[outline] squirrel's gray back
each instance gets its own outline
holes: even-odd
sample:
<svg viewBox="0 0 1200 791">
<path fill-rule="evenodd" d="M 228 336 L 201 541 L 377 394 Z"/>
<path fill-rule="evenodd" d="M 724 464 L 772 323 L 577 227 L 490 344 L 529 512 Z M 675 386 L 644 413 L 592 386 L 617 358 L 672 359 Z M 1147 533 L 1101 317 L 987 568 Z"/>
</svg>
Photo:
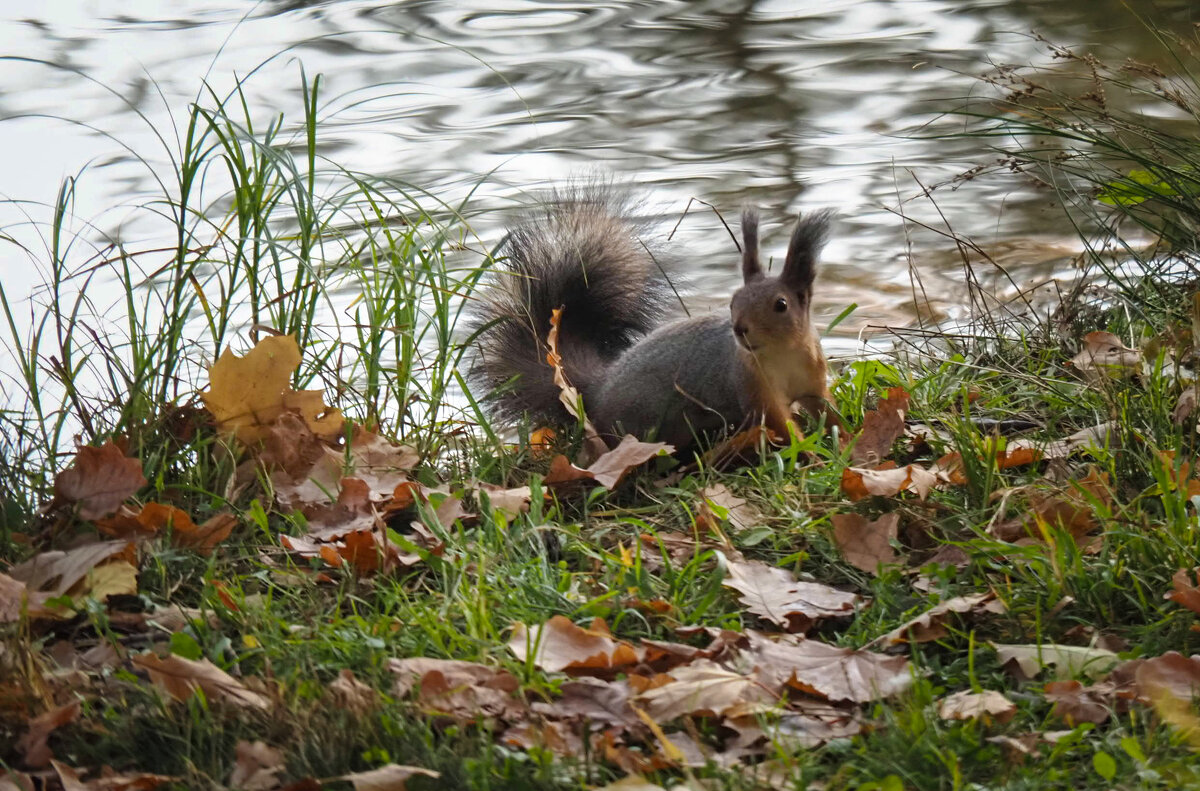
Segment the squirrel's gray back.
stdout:
<svg viewBox="0 0 1200 791">
<path fill-rule="evenodd" d="M 723 430 L 729 423 L 740 423 L 746 412 L 744 400 L 746 389 L 737 373 L 739 369 L 735 339 L 728 316 L 712 315 L 679 320 L 658 328 L 642 342 L 629 349 L 611 365 L 597 395 L 593 416 L 599 431 L 612 434 L 630 433 L 640 437 L 655 435 L 657 439 L 682 447 L 690 445 L 696 437 Z"/>
</svg>

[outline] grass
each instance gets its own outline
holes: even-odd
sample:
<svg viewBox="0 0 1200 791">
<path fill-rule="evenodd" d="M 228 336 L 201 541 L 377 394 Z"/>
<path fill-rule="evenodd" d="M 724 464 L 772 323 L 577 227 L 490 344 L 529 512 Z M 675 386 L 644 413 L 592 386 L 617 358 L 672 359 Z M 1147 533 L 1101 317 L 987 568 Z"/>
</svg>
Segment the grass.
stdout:
<svg viewBox="0 0 1200 791">
<path fill-rule="evenodd" d="M 487 268 L 458 249 L 486 252 L 471 233 L 466 205 L 448 206 L 420 189 L 339 169 L 320 157 L 320 80 L 302 76 L 303 121 L 258 120 L 239 93 L 201 97 L 181 130 L 174 181 L 146 208 L 176 228 L 172 248 L 149 252 L 113 240 L 84 251 L 94 234 L 71 230 L 72 182 L 60 191 L 41 249 L 25 251 L 47 280 L 32 302 L 0 290 L 9 356 L 0 473 L 4 502 L 0 558 L 11 563 L 93 531 L 83 520 L 40 511 L 77 435 L 86 445 L 121 436 L 149 480 L 137 499 L 175 504 L 199 518 L 228 507 L 240 516 L 234 533 L 209 557 L 159 541 L 140 563 L 136 602 L 81 602 L 77 617 L 63 621 L 10 619 L 0 625 L 0 766 L 21 767 L 17 742 L 30 718 L 56 703 L 81 699 L 83 715 L 50 737 L 56 759 L 69 765 L 168 774 L 179 788 L 226 788 L 238 740 L 261 740 L 284 752 L 286 779 L 329 778 L 394 762 L 438 770 L 442 779 L 413 778 L 409 788 L 576 789 L 602 785 L 626 773 L 604 755 L 506 747 L 493 717 L 435 718 L 395 691 L 387 659 L 420 656 L 476 661 L 512 672 L 530 700 L 554 701 L 565 678 L 517 659 L 505 648 L 510 624 L 603 617 L 619 638 L 678 640 L 678 626 L 769 630 L 720 585 L 727 552 L 704 546 L 686 562 L 671 562 L 664 538 L 671 533 L 695 534 L 704 487 L 723 484 L 757 510 L 754 526 L 739 528 L 719 514 L 717 524 L 739 552 L 871 599 L 854 618 L 820 625 L 813 636 L 847 647 L 865 647 L 941 600 L 992 589 L 1007 607 L 1005 614 L 950 621 L 945 637 L 910 647 L 916 682 L 904 696 L 865 706 L 871 729 L 800 750 L 779 730 L 760 759 L 740 768 L 664 769 L 655 782 L 725 789 L 1183 788 L 1200 783 L 1200 761 L 1184 739 L 1151 709 L 1137 705 L 1101 724 L 1064 725 L 1043 690 L 1046 679 L 1018 680 L 1004 670 L 989 643 L 1085 645 L 1102 638 L 1130 657 L 1200 651 L 1194 614 L 1163 598 L 1176 571 L 1197 565 L 1196 507 L 1174 482 L 1180 465 L 1196 456 L 1194 421 L 1178 425 L 1169 416 L 1185 382 L 1163 353 L 1137 377 L 1091 384 L 1064 366 L 1082 332 L 1106 328 L 1130 340 L 1164 333 L 1189 316 L 1189 281 L 1166 266 L 1195 251 L 1188 230 L 1200 214 L 1191 180 L 1200 152 L 1196 137 L 1159 129 L 1112 109 L 1118 90 L 1196 109 L 1195 96 L 1144 67 L 1111 71 L 1073 54 L 1063 58 L 1108 95 L 1108 104 L 1045 88 L 1023 71 L 1001 75 L 1020 89 L 975 132 L 1005 141 L 1007 156 L 1056 190 L 1090 244 L 1088 281 L 1107 288 L 1101 299 L 1058 323 L 946 341 L 945 353 L 853 362 L 838 373 L 833 392 L 850 425 L 858 427 L 879 396 L 896 385 L 911 393 L 911 415 L 945 434 L 926 451 L 901 443 L 896 456 L 923 464 L 956 450 L 967 463 L 967 484 L 936 490 L 926 502 L 907 496 L 848 502 L 840 487 L 848 456 L 819 434 L 771 452 L 756 466 L 725 472 L 704 468 L 663 487 L 645 470 L 617 491 L 555 497 L 512 520 L 478 502 L 479 520 L 443 530 L 444 552 L 406 569 L 374 576 L 320 566 L 323 582 L 281 547 L 279 535 L 304 533 L 304 517 L 275 508 L 263 480 L 238 475 L 239 452 L 219 437 L 195 397 L 209 363 L 226 349 L 244 350 L 258 326 L 296 335 L 305 355 L 293 384 L 321 390 L 349 416 L 419 448 L 424 483 L 540 484 L 548 461 L 496 437 L 474 401 L 451 399 L 467 341 L 455 332 L 465 301 Z M 65 675 L 50 656 L 65 641 L 78 648 L 109 645 L 138 651 L 152 642 L 264 683 L 274 703 L 269 715 L 198 696 L 174 703 L 127 663 Z M 1091 465 L 1112 481 L 1112 502 L 1088 502 L 1104 541 L 1093 554 L 1052 523 L 1040 543 L 1001 541 L 986 528 L 1029 512 L 1039 492 L 1072 491 Z M 1033 420 L 1049 440 L 1108 419 L 1119 426 L 1110 444 L 1082 458 L 1003 470 L 979 418 Z M 902 564 L 875 576 L 848 564 L 831 536 L 830 515 L 900 513 Z M 1017 705 L 1012 720 L 943 720 L 936 701 L 961 690 L 1002 691 Z M 199 608 L 204 615 L 173 634 L 150 635 L 121 626 L 118 612 L 167 603 Z M 1124 246 L 1146 275 L 1128 278 L 1104 251 L 1130 222 L 1161 236 L 1165 252 Z M 330 688 L 344 669 L 379 693 L 376 705 L 360 712 L 339 703 Z M 998 737 L 1058 731 L 1019 761 Z M 115 281 L 120 305 L 95 304 L 90 284 Z M 713 738 L 717 724 L 696 718 L 667 726 Z M 946 546 L 963 552 L 960 566 L 927 562 Z"/>
</svg>

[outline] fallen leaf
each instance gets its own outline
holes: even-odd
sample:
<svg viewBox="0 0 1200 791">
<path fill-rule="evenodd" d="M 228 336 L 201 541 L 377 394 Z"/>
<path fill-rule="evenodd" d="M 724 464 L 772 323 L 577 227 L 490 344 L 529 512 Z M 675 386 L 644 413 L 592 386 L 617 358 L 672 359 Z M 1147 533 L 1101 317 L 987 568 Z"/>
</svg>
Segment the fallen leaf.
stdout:
<svg viewBox="0 0 1200 791">
<path fill-rule="evenodd" d="M 73 596 L 85 595 L 102 602 L 114 595 L 132 595 L 137 593 L 138 589 L 137 581 L 138 569 L 126 560 L 116 559 L 96 566 L 87 572 L 86 578 L 67 592 Z"/>
<path fill-rule="evenodd" d="M 547 350 L 546 361 L 553 370 L 553 382 L 559 389 L 559 401 L 571 416 L 583 423 L 584 431 L 589 447 L 600 450 L 604 445 L 591 421 L 584 415 L 582 396 L 576 388 L 568 381 L 558 349 L 558 338 L 563 308 L 553 308 L 550 321 L 551 326 L 546 339 Z"/>
<path fill-rule="evenodd" d="M 722 584 L 741 593 L 740 600 L 752 613 L 783 627 L 790 632 L 805 632 L 818 620 L 834 617 L 847 617 L 853 614 L 859 599 L 857 595 L 817 583 L 798 581 L 790 571 L 754 561 L 742 562 L 731 561 L 726 565 L 727 574 Z"/>
<path fill-rule="evenodd" d="M 1115 334 L 1104 331 L 1094 331 L 1084 335 L 1084 347 L 1069 363 L 1090 381 L 1099 382 L 1107 379 L 1128 377 L 1141 371 L 1142 354 L 1139 350 L 1125 346 Z"/>
<path fill-rule="evenodd" d="M 832 514 L 834 541 L 848 563 L 864 571 L 878 575 L 880 566 L 896 562 L 896 556 L 892 544 L 898 538 L 899 513 L 889 513 L 873 521 L 868 521 L 862 515 L 855 513 Z"/>
<path fill-rule="evenodd" d="M 484 483 L 475 491 L 485 493 L 491 508 L 499 511 L 509 520 L 515 519 L 522 513 L 528 513 L 532 497 L 531 489 L 528 485 L 514 488 L 506 488 Z"/>
<path fill-rule="evenodd" d="M 80 701 L 76 700 L 67 704 L 50 710 L 41 714 L 29 721 L 28 728 L 24 735 L 17 741 L 16 748 L 22 754 L 26 767 L 37 769 L 43 768 L 49 765 L 53 757 L 53 753 L 49 747 L 48 740 L 53 731 L 76 720 L 79 716 L 81 709 Z"/>
<path fill-rule="evenodd" d="M 509 695 L 521 687 L 517 678 L 507 671 L 472 662 L 424 657 L 413 657 L 402 659 L 389 659 L 387 664 L 390 671 L 396 676 L 395 691 L 396 697 L 406 697 L 416 688 L 420 687 L 426 677 L 436 672 L 451 686 L 473 686 L 497 690 Z"/>
<path fill-rule="evenodd" d="M 99 564 L 118 555 L 128 561 L 136 561 L 136 549 L 132 543 L 121 540 L 88 544 L 66 551 L 56 550 L 41 553 L 10 569 L 7 574 L 12 578 L 24 583 L 27 589 L 48 594 L 53 597 L 61 596 L 86 578 L 89 571 Z"/>
<path fill-rule="evenodd" d="M 1034 450 L 1047 460 L 1065 459 L 1077 451 L 1085 450 L 1091 447 L 1104 447 L 1110 444 L 1117 427 L 1114 422 L 1106 422 L 1084 428 L 1060 440 L 1047 441 L 1032 439 L 1014 439 L 1007 442 L 1007 452 L 1014 453 L 1023 450 Z"/>
<path fill-rule="evenodd" d="M 1007 610 L 992 592 L 957 597 L 941 602 L 929 610 L 894 629 L 878 639 L 885 647 L 906 642 L 911 643 L 923 643 L 937 640 L 949 635 L 945 623 L 952 614 L 975 614 L 986 612 L 1001 614 Z"/>
<path fill-rule="evenodd" d="M 1094 679 L 1105 677 L 1120 661 L 1114 652 L 1097 647 L 1084 647 L 1053 644 L 1005 645 L 992 643 L 1002 664 L 1014 663 L 1026 678 L 1035 678 L 1044 667 L 1052 666 L 1058 679 L 1068 679 L 1073 676 L 1082 674 Z"/>
<path fill-rule="evenodd" d="M 341 776 L 337 779 L 348 781 L 353 784 L 355 791 L 405 791 L 407 781 L 414 776 L 426 776 L 434 778 L 441 777 L 438 772 L 418 767 L 388 764 L 379 768 L 369 771 L 349 774 Z"/>
<path fill-rule="evenodd" d="M 262 429 L 259 443 L 253 447 L 257 460 L 271 472 L 272 479 L 293 484 L 298 483 L 308 477 L 310 470 L 333 450 L 311 430 L 301 416 L 292 412 L 283 412 Z"/>
<path fill-rule="evenodd" d="M 577 484 L 584 481 L 594 481 L 594 477 L 588 470 L 577 467 L 570 462 L 565 455 L 558 454 L 551 458 L 550 467 L 543 481 L 546 486 L 555 487 L 562 487 L 572 484 Z"/>
<path fill-rule="evenodd" d="M 297 370 L 301 361 L 301 354 L 295 338 L 291 335 L 265 336 L 244 357 L 238 357 L 228 347 L 209 369 L 210 389 L 201 395 L 208 410 L 214 415 L 219 431 L 235 435 L 244 444 L 256 444 L 268 435 L 271 424 L 282 414 L 289 411 L 298 413 L 312 432 L 322 439 L 333 440 L 342 433 L 343 421 L 340 411 L 324 405 L 321 391 L 293 391 L 290 385 L 293 372 Z"/>
<path fill-rule="evenodd" d="M 880 399 L 877 409 L 866 414 L 860 431 L 853 446 L 851 458 L 853 465 L 877 464 L 888 456 L 896 439 L 905 432 L 905 418 L 909 404 L 909 395 L 903 388 L 894 387 L 889 389 L 887 397 Z"/>
<path fill-rule="evenodd" d="M 177 700 L 186 701 L 199 689 L 211 700 L 224 701 L 238 707 L 266 710 L 270 708 L 270 702 L 265 696 L 253 691 L 206 659 L 190 660 L 174 654 L 162 659 L 151 651 L 131 657 L 131 663 L 147 671 L 152 681 Z"/>
<path fill-rule="evenodd" d="M 77 505 L 79 517 L 91 520 L 111 514 L 127 499 L 148 483 L 142 473 L 141 461 L 127 457 L 116 444 L 110 440 L 101 447 L 78 446 L 73 466 L 59 474 L 54 482 L 55 500 Z"/>
<path fill-rule="evenodd" d="M 985 722 L 992 719 L 1001 724 L 1008 722 L 1016 715 L 1017 707 L 1001 693 L 989 690 L 979 693 L 963 690 L 938 701 L 938 714 L 944 720 L 972 720 L 983 719 Z"/>
<path fill-rule="evenodd" d="M 368 486 L 370 498 L 374 501 L 382 502 L 391 498 L 397 486 L 408 480 L 407 474 L 419 463 L 421 457 L 418 451 L 410 446 L 396 444 L 359 426 L 354 426 L 347 454 L 347 476 L 362 480 Z"/>
<path fill-rule="evenodd" d="M 754 676 L 731 671 L 709 660 L 698 660 L 690 664 L 682 666 L 670 672 L 671 682 L 643 692 L 637 696 L 637 701 L 652 719 L 664 723 L 685 715 L 711 716 L 724 714 L 736 706 L 759 703 L 774 706 L 779 697 L 768 689 Z"/>
<path fill-rule="evenodd" d="M 1181 425 L 1196 411 L 1198 399 L 1200 399 L 1200 384 L 1193 384 L 1182 391 L 1171 414 L 1173 423 L 1177 425 Z"/>
<path fill-rule="evenodd" d="M 1192 584 L 1192 576 L 1185 569 L 1180 569 L 1174 574 L 1172 579 L 1174 591 L 1165 594 L 1164 598 L 1173 601 L 1195 613 L 1200 614 L 1200 587 Z M 1200 568 L 1192 571 L 1197 574 L 1197 579 L 1200 579 Z M 0 621 L 2 618 L 3 608 L 0 606 Z"/>
<path fill-rule="evenodd" d="M 457 521 L 476 516 L 465 508 L 462 501 L 461 492 L 456 494 L 438 493 L 430 492 L 430 503 L 435 502 L 434 496 L 442 496 L 433 510 L 425 509 L 424 514 L 430 527 L 439 527 L 443 530 L 448 531 L 453 529 Z"/>
<path fill-rule="evenodd" d="M 634 664 L 640 661 L 640 654 L 630 643 L 614 639 L 601 619 L 596 619 L 590 628 L 584 628 L 576 625 L 566 617 L 558 615 L 532 630 L 520 623 L 514 625 L 508 647 L 519 660 L 527 661 L 531 658 L 536 666 L 548 672 L 567 670 L 609 670 Z"/>
<path fill-rule="evenodd" d="M 361 717 L 376 709 L 380 704 L 380 696 L 373 688 L 357 679 L 352 671 L 348 669 L 342 669 L 337 679 L 330 683 L 325 696 L 329 703 L 335 708 Z"/>
<path fill-rule="evenodd" d="M 1173 726 L 1195 751 L 1200 751 L 1200 720 L 1193 711 L 1194 702 L 1200 693 L 1200 657 L 1187 657 L 1173 651 L 1161 656 L 1145 660 L 1135 669 L 1135 682 L 1139 698 L 1152 704 L 1159 717 Z"/>
<path fill-rule="evenodd" d="M 653 783 L 640 775 L 632 774 L 601 787 L 596 788 L 595 791 L 667 791 L 661 786 Z"/>
<path fill-rule="evenodd" d="M 24 582 L 14 579 L 6 574 L 0 572 L 0 624 L 19 621 L 24 613 L 33 618 L 47 614 L 43 607 L 46 600 L 51 598 L 51 594 L 28 590 Z"/>
<path fill-rule="evenodd" d="M 238 520 L 234 514 L 227 512 L 223 512 L 214 515 L 199 525 L 192 524 L 186 527 L 176 527 L 172 534 L 172 541 L 176 546 L 192 549 L 203 555 L 211 554 L 215 547 L 229 537 Z"/>
<path fill-rule="evenodd" d="M 863 722 L 854 710 L 808 699 L 792 703 L 801 703 L 802 711 L 784 711 L 772 722 L 761 713 L 739 717 L 726 717 L 722 726 L 737 732 L 737 739 L 725 743 L 725 754 L 759 757 L 772 752 L 777 748 L 793 752 L 813 749 L 833 739 L 850 738 L 863 731 Z M 753 746 L 761 740 L 762 748 L 755 750 Z"/>
<path fill-rule="evenodd" d="M 591 480 L 608 489 L 614 489 L 629 471 L 654 457 L 674 453 L 674 447 L 665 443 L 645 443 L 630 435 L 625 435 L 617 447 L 603 453 L 585 470 L 571 464 L 562 455 L 554 457 L 543 483 L 549 486 L 558 486 L 584 480 Z"/>
<path fill-rule="evenodd" d="M 748 653 L 755 663 L 759 677 L 770 688 L 783 683 L 811 695 L 835 702 L 849 701 L 866 702 L 890 696 L 908 689 L 913 681 L 911 668 L 906 657 L 836 647 L 814 640 L 792 635 L 781 635 L 776 639 L 770 639 L 750 629 L 746 634 L 749 641 Z"/>
<path fill-rule="evenodd" d="M 0 791 L 35 791 L 35 786 L 32 778 L 28 775 L 11 771 L 7 771 L 0 774 Z"/>
<path fill-rule="evenodd" d="M 1176 651 L 1172 651 L 1157 657 L 1146 659 L 1136 667 L 1135 680 L 1138 693 L 1144 700 L 1152 701 L 1158 696 L 1164 694 L 1189 704 L 1200 694 L 1200 657 L 1188 657 Z"/>
<path fill-rule="evenodd" d="M 335 502 L 338 498 L 345 470 L 345 458 L 341 451 L 322 445 L 315 462 L 296 475 L 278 469 L 270 476 L 277 503 L 285 509 L 303 509 Z"/>
<path fill-rule="evenodd" d="M 1100 473 L 1095 467 L 1090 467 L 1087 477 L 1071 482 L 1070 486 L 1047 492 L 1037 492 L 1029 497 L 1029 506 L 1026 512 L 1016 519 L 996 523 L 988 528 L 988 533 L 1003 541 L 1016 541 L 1027 536 L 1039 541 L 1047 539 L 1046 527 L 1058 528 L 1070 534 L 1080 546 L 1085 546 L 1084 537 L 1101 527 L 1096 517 L 1097 504 L 1107 509 L 1113 502 L 1112 487 L 1107 473 Z"/>
<path fill-rule="evenodd" d="M 723 509 L 731 525 L 738 531 L 746 530 L 762 523 L 762 515 L 744 499 L 736 496 L 723 484 L 718 483 L 704 488 L 700 493 L 700 497 L 711 505 Z"/>
<path fill-rule="evenodd" d="M 630 703 L 630 685 L 624 680 L 608 682 L 584 677 L 563 683 L 559 689 L 559 697 L 551 702 L 534 702 L 530 709 L 542 715 L 559 719 L 576 720 L 590 725 L 599 724 L 627 729 L 636 728 L 640 722 Z"/>
<path fill-rule="evenodd" d="M 77 771 L 57 761 L 52 761 L 51 765 L 57 774 L 64 791 L 152 791 L 165 783 L 178 781 L 177 777 L 147 773 L 119 774 L 106 767 L 101 770 L 100 776 L 85 781 L 81 780 Z"/>
<path fill-rule="evenodd" d="M 276 776 L 285 769 L 284 757 L 281 751 L 261 741 L 250 742 L 240 739 L 235 746 L 235 764 L 229 779 L 230 786 L 241 791 L 271 791 L 279 788 L 280 783 Z"/>
<path fill-rule="evenodd" d="M 1049 682 L 1044 688 L 1045 699 L 1054 704 L 1053 715 L 1072 728 L 1083 722 L 1102 724 L 1110 718 L 1110 708 L 1106 704 L 1104 692 L 1093 687 L 1086 687 L 1077 680 Z"/>
<path fill-rule="evenodd" d="M 905 491 L 915 494 L 923 501 L 938 483 L 938 475 L 917 465 L 908 465 L 904 467 L 884 467 L 872 469 L 853 467 L 843 469 L 841 485 L 843 490 L 852 501 L 857 501 L 872 495 L 876 496 L 891 497 Z"/>
<path fill-rule="evenodd" d="M 173 543 L 177 546 L 196 549 L 204 554 L 209 554 L 216 544 L 228 537 L 237 520 L 233 514 L 228 512 L 219 513 L 200 525 L 196 525 L 188 513 L 176 507 L 148 501 L 137 513 L 127 508 L 112 518 L 98 521 L 96 526 L 103 532 L 125 538 L 156 534 L 169 529 Z"/>
<path fill-rule="evenodd" d="M 500 743 L 506 746 L 529 751 L 536 749 L 547 750 L 562 756 L 578 756 L 584 752 L 584 742 L 567 723 L 554 721 L 545 722 L 520 722 L 508 728 L 500 738 Z"/>
<path fill-rule="evenodd" d="M 1036 747 L 1042 736 L 1037 733 L 1030 733 L 1016 736 L 998 735 L 987 737 L 985 741 L 1000 745 L 1003 749 L 1007 760 L 1018 765 L 1023 764 L 1026 759 L 1031 757 L 1036 758 L 1041 756 Z"/>
</svg>

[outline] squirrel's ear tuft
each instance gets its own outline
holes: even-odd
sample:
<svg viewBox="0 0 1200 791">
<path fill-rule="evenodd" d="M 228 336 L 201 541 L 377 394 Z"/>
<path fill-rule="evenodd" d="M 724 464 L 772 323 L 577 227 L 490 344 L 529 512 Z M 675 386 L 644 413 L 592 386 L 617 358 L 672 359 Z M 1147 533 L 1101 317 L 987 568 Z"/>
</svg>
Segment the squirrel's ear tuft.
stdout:
<svg viewBox="0 0 1200 791">
<path fill-rule="evenodd" d="M 811 289 L 816 276 L 818 256 L 826 241 L 832 212 L 827 210 L 799 218 L 791 237 L 781 278 L 788 286 L 799 293 L 808 293 Z"/>
<path fill-rule="evenodd" d="M 744 283 L 748 283 L 763 276 L 759 258 L 758 224 L 759 220 L 757 210 L 748 206 L 743 209 L 741 221 L 743 239 L 742 254 L 742 273 Z"/>
</svg>

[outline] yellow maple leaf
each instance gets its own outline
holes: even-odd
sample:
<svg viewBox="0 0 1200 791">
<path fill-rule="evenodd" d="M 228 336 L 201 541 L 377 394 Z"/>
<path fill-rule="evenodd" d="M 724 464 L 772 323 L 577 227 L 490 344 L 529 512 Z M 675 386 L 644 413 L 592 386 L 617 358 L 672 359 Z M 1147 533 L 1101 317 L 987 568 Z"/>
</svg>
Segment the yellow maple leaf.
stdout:
<svg viewBox="0 0 1200 791">
<path fill-rule="evenodd" d="M 300 365 L 301 355 L 295 337 L 289 335 L 266 337 L 244 356 L 239 357 L 227 348 L 209 370 L 210 384 L 208 392 L 202 394 L 206 406 L 213 415 L 220 430 L 234 435 L 245 444 L 260 441 L 266 437 L 268 428 L 284 412 L 298 412 L 311 432 L 324 439 L 333 439 L 341 432 L 343 420 L 340 411 L 326 406 L 320 391 L 295 391 L 290 387 L 291 376 Z"/>
</svg>

